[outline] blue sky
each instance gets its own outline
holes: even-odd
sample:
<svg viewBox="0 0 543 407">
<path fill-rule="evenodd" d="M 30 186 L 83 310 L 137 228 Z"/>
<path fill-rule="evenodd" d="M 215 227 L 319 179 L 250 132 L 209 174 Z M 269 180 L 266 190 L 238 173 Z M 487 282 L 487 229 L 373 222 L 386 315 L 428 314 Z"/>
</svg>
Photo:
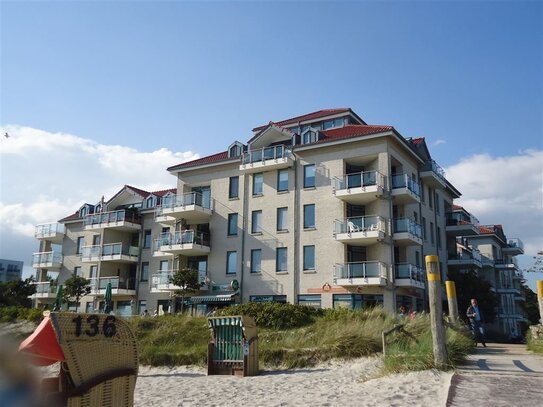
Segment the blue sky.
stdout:
<svg viewBox="0 0 543 407">
<path fill-rule="evenodd" d="M 528 175 L 541 168 L 538 162 L 543 145 L 543 9 L 540 1 L 415 2 L 411 1 L 361 2 L 124 2 L 19 2 L 1 2 L 1 68 L 0 125 L 22 126 L 53 134 L 68 134 L 104 146 L 120 145 L 142 154 L 166 150 L 166 155 L 148 155 L 161 168 L 167 168 L 183 152 L 202 156 L 224 150 L 234 140 L 247 141 L 254 126 L 324 108 L 351 107 L 368 123 L 393 125 L 403 136 L 426 136 L 434 159 L 451 174 L 459 174 L 453 181 L 482 223 L 502 223 L 508 236 L 524 239 L 532 251 L 543 249 L 542 183 Z M 524 198 L 532 217 L 502 209 L 499 195 L 491 202 L 462 176 L 466 163 L 479 162 L 472 157 L 480 158 L 481 171 L 493 167 L 488 183 L 517 162 L 531 162 L 526 175 L 517 174 L 517 195 Z M 16 155 L 3 156 L 2 173 L 2 205 L 31 205 L 30 196 L 36 188 L 22 188 L 22 179 L 7 166 Z M 59 167 L 50 187 L 57 191 L 62 188 L 64 171 Z M 41 203 L 52 197 L 40 189 Z M 20 170 L 30 176 L 30 166 Z"/>
</svg>

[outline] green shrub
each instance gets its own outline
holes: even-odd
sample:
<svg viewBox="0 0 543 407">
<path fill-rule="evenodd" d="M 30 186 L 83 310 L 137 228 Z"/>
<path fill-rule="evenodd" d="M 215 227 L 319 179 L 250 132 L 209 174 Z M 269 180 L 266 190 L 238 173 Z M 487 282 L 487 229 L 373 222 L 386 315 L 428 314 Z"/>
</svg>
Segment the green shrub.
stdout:
<svg viewBox="0 0 543 407">
<path fill-rule="evenodd" d="M 258 327 L 264 327 L 278 329 L 286 329 L 304 326 L 313 322 L 318 315 L 322 315 L 322 311 L 308 306 L 302 306 L 293 304 L 269 303 L 264 303 L 248 302 L 250 303 L 235 305 L 222 309 L 217 312 L 217 316 L 247 315 L 253 317 Z"/>
<path fill-rule="evenodd" d="M 526 336 L 527 342 L 527 349 L 539 354 L 543 354 L 543 337 L 537 338 L 539 339 L 534 339 L 532 334 L 531 329 L 529 329 Z"/>
<path fill-rule="evenodd" d="M 26 320 L 37 323 L 42 319 L 43 315 L 43 311 L 39 309 L 35 308 L 29 308 L 18 306 L 2 306 L 0 309 L 0 322 L 6 323 L 10 322 L 14 322 L 18 320 Z"/>
</svg>

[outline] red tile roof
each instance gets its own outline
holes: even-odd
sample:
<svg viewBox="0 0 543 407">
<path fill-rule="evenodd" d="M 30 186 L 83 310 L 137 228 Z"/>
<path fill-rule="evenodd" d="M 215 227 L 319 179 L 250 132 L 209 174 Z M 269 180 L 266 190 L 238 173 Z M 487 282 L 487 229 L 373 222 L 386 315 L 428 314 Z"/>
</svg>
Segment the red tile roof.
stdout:
<svg viewBox="0 0 543 407">
<path fill-rule="evenodd" d="M 317 119 L 319 118 L 333 115 L 352 111 L 350 108 L 336 108 L 334 109 L 325 109 L 314 112 L 291 118 L 277 122 L 274 122 L 274 124 L 281 126 L 292 124 L 299 122 Z M 268 124 L 260 126 L 254 128 L 253 131 L 257 131 L 262 129 L 268 126 Z"/>
<path fill-rule="evenodd" d="M 145 198 L 146 197 L 150 194 L 148 191 L 145 191 L 141 189 L 134 187 L 130 185 L 125 185 L 124 188 L 121 188 L 120 192 L 125 188 L 129 188 L 140 195 Z M 110 200 L 113 199 L 112 197 Z M 116 193 L 115 197 L 117 195 Z"/>
<path fill-rule="evenodd" d="M 190 167 L 198 165 L 203 165 L 223 161 L 228 159 L 228 151 L 224 151 L 219 153 L 204 157 L 194 160 L 176 165 L 167 168 L 167 171 L 172 171 L 183 168 Z"/>
<path fill-rule="evenodd" d="M 152 194 L 157 196 L 162 197 L 168 193 L 170 192 L 175 194 L 176 192 L 177 194 L 177 188 L 172 188 L 170 189 L 163 190 L 157 191 L 153 191 Z"/>
<path fill-rule="evenodd" d="M 378 133 L 388 131 L 395 129 L 391 126 L 381 125 L 347 125 L 347 126 L 329 130 L 321 131 L 325 136 L 325 138 L 318 141 L 318 143 L 340 139 L 350 138 Z"/>
<path fill-rule="evenodd" d="M 63 222 L 80 219 L 79 214 L 79 210 L 75 212 L 75 213 L 68 216 L 59 220 L 59 222 Z"/>
<path fill-rule="evenodd" d="M 425 139 L 424 137 L 420 137 L 418 138 L 412 138 L 411 140 L 414 146 L 415 145 L 420 145 L 424 143 Z"/>
<path fill-rule="evenodd" d="M 463 207 L 459 205 L 453 204 L 453 210 L 461 210 L 465 209 Z"/>
</svg>

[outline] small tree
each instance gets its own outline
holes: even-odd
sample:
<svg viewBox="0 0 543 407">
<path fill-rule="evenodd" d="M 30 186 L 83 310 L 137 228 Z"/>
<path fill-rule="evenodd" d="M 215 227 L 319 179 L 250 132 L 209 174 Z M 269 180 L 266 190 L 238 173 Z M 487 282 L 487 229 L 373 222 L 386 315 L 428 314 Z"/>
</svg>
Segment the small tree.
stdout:
<svg viewBox="0 0 543 407">
<path fill-rule="evenodd" d="M 199 291 L 203 283 L 199 283 L 199 275 L 198 270 L 187 268 L 176 270 L 170 278 L 170 283 L 180 288 L 175 291 L 175 295 L 181 297 L 181 313 L 183 313 L 184 303 L 186 295 Z"/>
<path fill-rule="evenodd" d="M 0 306 L 15 306 L 30 307 L 32 303 L 28 297 L 32 295 L 36 292 L 36 288 L 33 277 L 31 277 L 24 280 L 19 280 L 0 283 Z"/>
<path fill-rule="evenodd" d="M 81 298 L 87 295 L 91 292 L 90 280 L 84 278 L 79 276 L 72 276 L 64 282 L 64 298 L 68 301 L 75 298 L 76 306 L 76 313 L 77 311 L 79 302 Z"/>
</svg>

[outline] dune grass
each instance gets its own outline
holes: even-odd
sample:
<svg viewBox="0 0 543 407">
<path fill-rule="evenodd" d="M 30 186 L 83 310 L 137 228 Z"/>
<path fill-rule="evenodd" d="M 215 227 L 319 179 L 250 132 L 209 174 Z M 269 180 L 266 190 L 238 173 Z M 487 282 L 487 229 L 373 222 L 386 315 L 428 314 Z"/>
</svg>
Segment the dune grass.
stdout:
<svg viewBox="0 0 543 407">
<path fill-rule="evenodd" d="M 384 361 L 385 372 L 398 372 L 410 370 L 420 370 L 434 367 L 429 317 L 422 315 L 411 321 L 400 321 L 379 308 L 360 311 L 340 310 L 326 310 L 311 319 L 303 326 L 281 329 L 258 326 L 259 346 L 259 360 L 262 367 L 282 367 L 289 368 L 313 366 L 319 362 L 335 358 L 347 359 L 378 354 L 382 351 L 381 334 L 399 322 L 406 323 L 405 330 L 410 334 L 398 333 L 389 339 L 390 344 L 387 348 L 387 356 Z M 141 363 L 154 366 L 195 364 L 202 365 L 206 364 L 207 349 L 210 333 L 207 327 L 206 318 L 181 316 L 164 316 L 156 318 L 142 317 L 130 321 L 138 341 Z M 449 364 L 452 368 L 468 353 L 472 350 L 474 345 L 468 332 L 458 328 L 457 330 L 447 329 Z"/>
<path fill-rule="evenodd" d="M 531 330 L 528 330 L 527 335 L 527 349 L 535 353 L 542 354 L 543 354 L 543 337 L 537 338 L 539 339 L 534 339 Z"/>
</svg>

